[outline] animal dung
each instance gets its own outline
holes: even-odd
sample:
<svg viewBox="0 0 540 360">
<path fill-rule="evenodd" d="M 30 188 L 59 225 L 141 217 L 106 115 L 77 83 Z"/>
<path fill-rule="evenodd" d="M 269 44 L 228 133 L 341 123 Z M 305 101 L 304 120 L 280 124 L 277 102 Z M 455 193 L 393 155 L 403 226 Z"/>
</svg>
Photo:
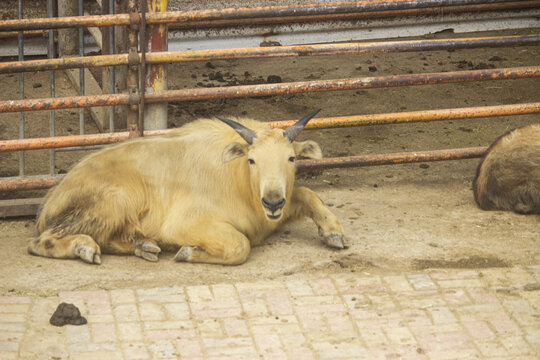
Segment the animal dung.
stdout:
<svg viewBox="0 0 540 360">
<path fill-rule="evenodd" d="M 82 317 L 80 312 L 78 308 L 74 305 L 63 302 L 57 308 L 53 314 L 49 321 L 51 325 L 57 326 L 72 325 L 83 325 L 87 323 L 86 318 Z"/>
</svg>

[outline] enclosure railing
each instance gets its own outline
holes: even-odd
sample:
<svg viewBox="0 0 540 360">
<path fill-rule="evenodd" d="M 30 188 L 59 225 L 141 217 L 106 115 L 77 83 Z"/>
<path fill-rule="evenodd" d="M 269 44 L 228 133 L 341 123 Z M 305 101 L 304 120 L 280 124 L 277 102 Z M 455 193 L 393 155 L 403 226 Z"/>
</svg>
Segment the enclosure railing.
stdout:
<svg viewBox="0 0 540 360">
<path fill-rule="evenodd" d="M 24 130 L 24 111 L 51 110 L 51 137 L 26 139 L 22 130 L 21 139 L 0 141 L 0 152 L 42 149 L 70 149 L 75 147 L 103 145 L 121 141 L 140 135 L 148 136 L 166 133 L 171 130 L 143 130 L 141 123 L 131 122 L 130 131 L 83 135 L 84 119 L 81 114 L 81 134 L 72 136 L 54 136 L 54 110 L 59 109 L 127 105 L 136 110 L 138 105 L 176 101 L 265 96 L 271 95 L 403 86 L 540 77 L 540 66 L 384 76 L 268 84 L 158 91 L 144 94 L 144 87 L 133 83 L 134 68 L 143 64 L 229 59 L 421 51 L 470 48 L 532 45 L 540 43 L 540 35 L 482 37 L 455 39 L 440 39 L 347 43 L 168 52 L 140 53 L 136 50 L 144 40 L 138 40 L 136 32 L 154 24 L 172 24 L 176 27 L 189 28 L 229 26 L 241 24 L 285 23 L 293 21 L 310 21 L 414 15 L 429 13 L 475 11 L 492 11 L 540 8 L 540 1 L 468 0 L 388 0 L 248 8 L 148 13 L 134 10 L 135 0 L 130 0 L 129 5 L 132 12 L 128 14 L 115 14 L 112 5 L 108 14 L 96 16 L 74 16 L 53 18 L 50 10 L 48 19 L 23 19 L 19 8 L 19 20 L 0 20 L 0 35 L 13 36 L 15 30 L 19 39 L 19 60 L 0 63 L 0 74 L 34 71 L 49 71 L 54 85 L 54 70 L 80 68 L 80 88 L 84 89 L 84 68 L 129 65 L 132 71 L 131 90 L 124 94 L 85 95 L 70 97 L 56 97 L 53 84 L 50 92 L 51 98 L 35 99 L 24 99 L 21 87 L 21 100 L 0 101 L 0 113 L 21 112 L 20 128 Z M 320 118 L 310 121 L 308 129 L 417 122 L 540 113 L 540 102 L 530 103 L 395 113 Z M 460 159 L 482 156 L 486 147 L 343 157 L 299 162 L 300 169 L 360 166 Z M 114 49 L 113 26 L 129 26 L 129 53 L 94 56 L 83 56 L 82 29 L 89 26 L 111 27 L 109 49 Z M 51 177 L 24 177 L 24 157 L 21 158 L 19 177 L 0 179 L 0 191 L 40 189 L 52 186 L 62 178 L 54 173 L 54 153 L 51 153 Z M 50 56 L 46 59 L 25 61 L 23 57 L 22 40 L 23 31 L 45 30 L 48 29 Z M 79 56 L 55 57 L 53 29 L 79 28 Z M 292 121 L 270 122 L 272 127 L 287 127 Z M 114 125 L 113 114 L 109 125 L 112 132 Z"/>
</svg>

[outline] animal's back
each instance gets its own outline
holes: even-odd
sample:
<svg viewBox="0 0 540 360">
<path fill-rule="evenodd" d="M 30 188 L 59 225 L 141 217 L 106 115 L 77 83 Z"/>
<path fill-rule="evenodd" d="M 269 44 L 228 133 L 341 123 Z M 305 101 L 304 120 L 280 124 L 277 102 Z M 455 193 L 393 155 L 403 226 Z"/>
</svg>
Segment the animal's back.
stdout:
<svg viewBox="0 0 540 360">
<path fill-rule="evenodd" d="M 222 164 L 221 157 L 222 150 L 228 143 L 241 140 L 237 133 L 227 125 L 217 120 L 200 119 L 172 131 L 165 135 L 134 139 L 108 147 L 86 157 L 70 171 L 60 183 L 48 193 L 38 216 L 38 231 L 42 232 L 47 228 L 58 228 L 72 224 L 69 232 L 91 232 L 98 226 L 105 227 L 95 221 L 89 222 L 87 217 L 92 206 L 99 205 L 94 211 L 105 212 L 111 211 L 131 213 L 130 217 L 142 217 L 151 208 L 153 212 L 152 216 L 157 219 L 180 197 L 184 195 L 204 193 L 219 200 L 223 195 L 221 191 L 227 187 L 211 182 L 217 180 L 230 179 L 227 173 L 232 167 Z M 250 119 L 237 120 L 255 130 L 268 129 L 266 124 Z M 93 234 L 101 243 L 99 234 Z M 114 226 L 122 227 L 124 223 L 119 223 Z M 102 204 L 109 204 L 108 209 Z M 202 209 L 204 202 L 200 203 Z"/>
<path fill-rule="evenodd" d="M 513 130 L 503 135 L 491 145 L 478 167 L 476 176 L 473 185 L 475 199 L 479 207 L 485 210 L 510 210 L 520 213 L 540 213 L 540 124 L 533 124 Z"/>
</svg>

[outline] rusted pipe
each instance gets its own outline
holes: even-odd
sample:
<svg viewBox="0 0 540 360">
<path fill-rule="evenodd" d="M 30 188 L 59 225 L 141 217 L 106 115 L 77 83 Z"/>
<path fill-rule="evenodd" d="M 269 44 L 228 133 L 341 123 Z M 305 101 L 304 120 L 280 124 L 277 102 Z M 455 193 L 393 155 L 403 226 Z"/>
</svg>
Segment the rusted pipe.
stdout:
<svg viewBox="0 0 540 360">
<path fill-rule="evenodd" d="M 276 95 L 347 90 L 391 87 L 425 85 L 476 81 L 503 80 L 536 77 L 540 76 L 540 66 L 495 69 L 449 72 L 388 76 L 330 80 L 238 86 L 215 88 L 202 88 L 162 91 L 146 94 L 145 99 L 146 103 L 153 103 L 179 101 L 189 101 L 228 98 L 256 97 Z M 138 102 L 138 94 L 109 94 L 105 95 L 38 99 L 0 101 L 0 112 L 15 112 L 100 106 L 123 105 Z"/>
<path fill-rule="evenodd" d="M 313 170 L 317 170 L 333 168 L 340 168 L 399 164 L 438 161 L 468 159 L 481 157 L 487 149 L 487 147 L 472 147 L 470 148 L 450 149 L 426 151 L 408 152 L 385 154 L 364 155 L 356 156 L 329 158 L 318 160 L 303 160 L 298 162 L 298 171 Z"/>
<path fill-rule="evenodd" d="M 194 51 L 158 52 L 146 53 L 146 64 L 156 64 L 176 62 L 253 58 L 285 57 L 294 56 L 312 56 L 372 53 L 387 53 L 417 51 L 428 51 L 450 49 L 465 49 L 484 47 L 498 47 L 532 45 L 540 43 L 540 34 L 533 35 L 465 38 L 457 39 L 438 39 L 399 41 L 342 43 L 338 44 L 299 45 L 271 47 L 259 47 Z M 100 67 L 118 65 L 126 65 L 130 62 L 128 54 L 116 54 L 84 57 L 72 57 L 53 59 L 34 60 L 21 62 L 16 61 L 0 63 L 0 73 L 16 73 L 24 71 L 40 71 L 87 67 Z"/>
<path fill-rule="evenodd" d="M 540 102 L 532 103 L 448 109 L 376 114 L 320 118 L 313 118 L 304 129 L 312 130 L 317 129 L 375 125 L 451 120 L 503 116 L 519 115 L 540 113 Z M 129 139 L 129 132 L 117 132 L 115 133 L 108 133 L 85 135 L 66 136 L 0 141 L 0 152 L 58 148 L 77 146 L 89 146 L 111 144 Z M 274 128 L 288 128 L 297 120 L 286 120 L 284 121 L 276 121 L 267 123 Z M 166 130 L 160 130 L 144 131 L 145 136 L 163 135 L 175 129 Z"/>
<path fill-rule="evenodd" d="M 435 161 L 454 160 L 481 157 L 487 149 L 487 147 L 471 147 L 473 148 L 452 149 L 424 151 L 383 154 L 365 155 L 324 159 L 320 160 L 302 160 L 298 161 L 298 170 L 301 171 L 322 169 L 352 167 L 366 166 L 387 165 Z M 0 180 L 0 192 L 43 189 L 51 187 L 58 183 L 63 177 L 58 176 L 54 177 L 44 177 Z"/>
<path fill-rule="evenodd" d="M 350 21 L 370 19 L 391 18 L 399 18 L 417 16 L 447 16 L 452 14 L 503 11 L 522 10 L 536 8 L 540 7 L 539 1 L 520 1 L 490 4 L 468 5 L 448 6 L 443 8 L 439 7 L 385 11 L 359 12 L 340 14 L 301 16 L 275 17 L 269 17 L 242 19 L 205 21 L 197 21 L 185 23 L 172 23 L 168 26 L 170 30 L 183 30 L 213 28 L 222 28 L 226 27 L 262 25 L 332 21 Z"/>
<path fill-rule="evenodd" d="M 146 20 L 148 24 L 183 23 L 206 21 L 263 18 L 274 18 L 329 15 L 339 14 L 405 10 L 410 9 L 437 8 L 456 6 L 475 5 L 481 4 L 488 5 L 506 2 L 502 0 L 389 0 L 367 1 L 299 5 L 217 9 L 167 12 L 150 14 Z M 6 20 L 0 22 L 0 31 L 32 30 L 58 28 L 97 26 L 121 26 L 130 24 L 130 14 L 117 14 L 115 15 L 99 15 L 80 17 L 64 17 L 53 19 L 42 18 L 38 19 Z M 483 10 L 490 10 L 488 6 Z"/>
</svg>

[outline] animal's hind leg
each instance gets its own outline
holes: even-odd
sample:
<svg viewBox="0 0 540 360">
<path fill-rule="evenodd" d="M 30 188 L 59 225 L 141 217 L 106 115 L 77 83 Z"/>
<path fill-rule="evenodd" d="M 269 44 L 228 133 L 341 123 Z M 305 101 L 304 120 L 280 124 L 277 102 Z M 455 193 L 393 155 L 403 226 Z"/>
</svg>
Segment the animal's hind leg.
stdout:
<svg viewBox="0 0 540 360">
<path fill-rule="evenodd" d="M 62 237 L 53 233 L 49 230 L 46 230 L 36 239 L 32 241 L 28 248 L 28 252 L 33 255 L 36 255 L 55 258 L 64 258 L 68 259 L 79 258 L 88 263 L 101 264 L 101 250 L 98 244 L 90 236 L 82 234 L 78 234 Z"/>
</svg>

